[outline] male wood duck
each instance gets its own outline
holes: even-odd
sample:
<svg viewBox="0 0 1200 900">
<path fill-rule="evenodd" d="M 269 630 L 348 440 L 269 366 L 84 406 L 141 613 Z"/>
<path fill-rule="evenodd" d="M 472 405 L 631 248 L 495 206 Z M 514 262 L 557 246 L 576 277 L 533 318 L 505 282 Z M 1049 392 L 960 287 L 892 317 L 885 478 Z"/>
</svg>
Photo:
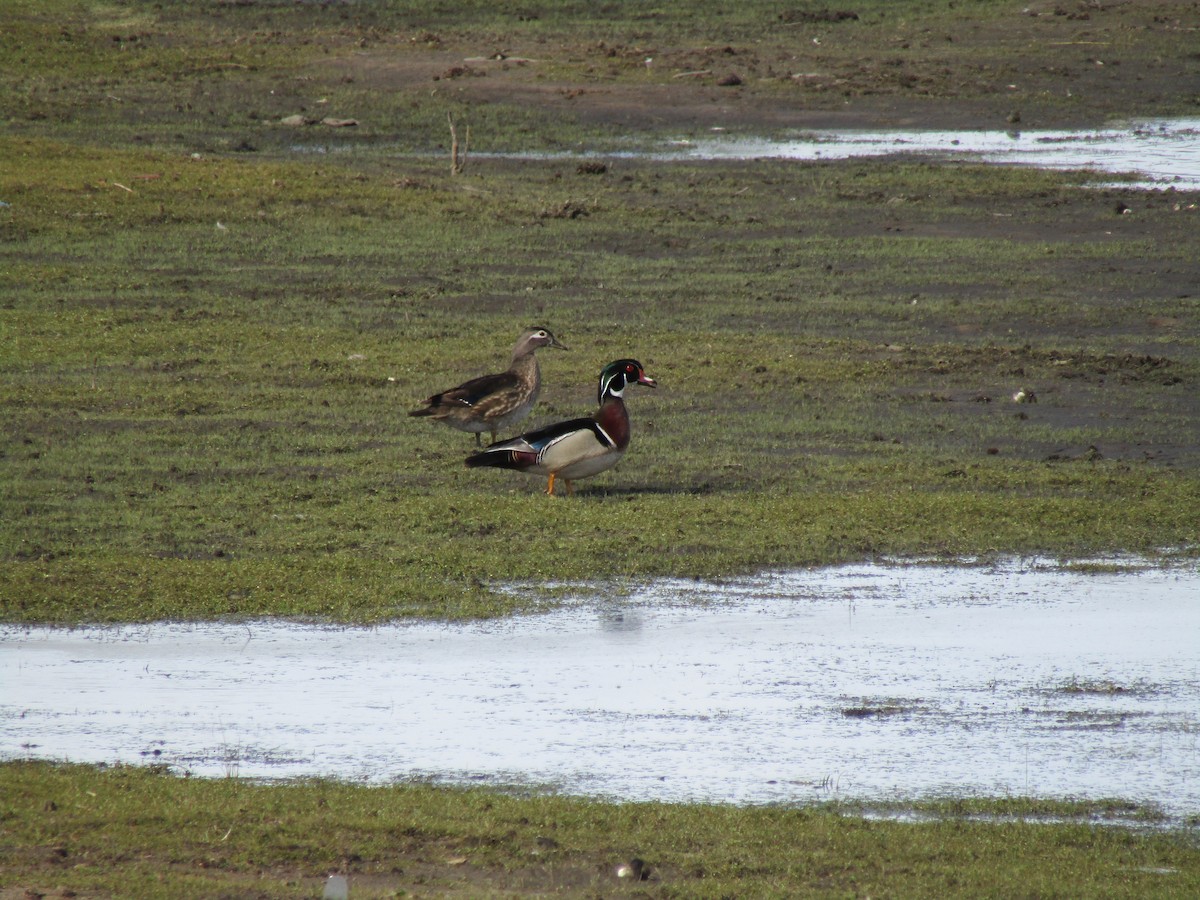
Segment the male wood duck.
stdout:
<svg viewBox="0 0 1200 900">
<path fill-rule="evenodd" d="M 568 350 L 547 328 L 536 328 L 524 333 L 513 348 L 511 365 L 507 371 L 474 378 L 456 387 L 427 398 L 425 407 L 409 412 L 412 417 L 430 417 L 460 431 L 473 432 L 479 446 L 481 432 L 490 432 L 492 441 L 496 440 L 497 432 L 516 424 L 527 416 L 537 401 L 541 386 L 540 369 L 534 353 L 542 346 Z"/>
<path fill-rule="evenodd" d="M 599 409 L 594 415 L 556 423 L 490 446 L 466 459 L 467 467 L 499 467 L 548 476 L 547 494 L 554 495 L 555 479 L 560 477 L 566 482 L 568 495 L 573 492 L 572 480 L 593 476 L 616 465 L 626 451 L 630 441 L 630 420 L 623 398 L 624 389 L 630 382 L 656 388 L 656 382 L 645 373 L 641 364 L 632 358 L 610 362 L 600 373 L 598 392 Z"/>
</svg>

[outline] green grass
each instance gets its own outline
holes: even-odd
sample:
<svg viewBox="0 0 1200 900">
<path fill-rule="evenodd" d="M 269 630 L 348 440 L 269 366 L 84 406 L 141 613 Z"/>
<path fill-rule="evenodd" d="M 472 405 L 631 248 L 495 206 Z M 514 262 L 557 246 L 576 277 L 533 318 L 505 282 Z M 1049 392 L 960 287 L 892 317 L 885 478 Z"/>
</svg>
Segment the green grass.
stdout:
<svg viewBox="0 0 1200 900">
<path fill-rule="evenodd" d="M 627 164 L 601 177 L 577 174 L 569 163 L 476 162 L 468 178 L 452 179 L 432 160 L 203 158 L 12 137 L 5 141 L 3 333 L 0 580 L 8 620 L 60 622 L 279 614 L 371 621 L 410 615 L 500 615 L 518 600 L 488 590 L 495 581 L 720 574 L 891 555 L 1190 553 L 1198 545 L 1197 318 L 1175 286 L 1194 275 L 1197 243 L 1190 221 L 1161 196 L 1140 200 L 1165 241 L 1115 227 L 1107 197 L 1072 187 L 1070 176 L 1015 170 L 947 168 L 934 195 L 927 167 L 874 163 L 823 164 L 823 178 L 790 195 L 773 164 Z M 635 439 L 627 461 L 562 503 L 538 496 L 539 482 L 519 475 L 465 470 L 471 437 L 404 416 L 426 394 L 501 365 L 516 333 L 531 321 L 549 325 L 575 350 L 542 354 L 546 388 L 534 423 L 590 410 L 599 366 L 624 354 L 639 357 L 663 387 L 630 392 Z M 1049 209 L 1030 209 L 1019 235 L 980 212 L 1031 194 L 1055 198 Z M 875 222 L 880 196 L 924 197 Z M 933 224 L 971 234 L 954 240 L 911 235 Z M 1036 388 L 1038 405 L 1013 404 L 1017 387 Z M 567 202 L 586 203 L 587 216 L 559 217 Z"/>
<path fill-rule="evenodd" d="M 559 797 L 408 785 L 374 788 L 321 781 L 268 786 L 235 779 L 190 781 L 150 768 L 101 768 L 8 762 L 0 767 L 0 819 L 6 842 L 6 882 L 29 890 L 93 892 L 141 897 L 314 896 L 330 871 L 348 875 L 352 896 L 525 896 L 545 892 L 574 896 L 626 894 L 660 897 L 867 895 L 876 896 L 960 896 L 1187 897 L 1200 890 L 1200 850 L 1182 833 L 1101 828 L 1090 821 L 1115 811 L 1105 805 L 1014 800 L 934 806 L 925 821 L 899 822 L 840 815 L 836 806 L 800 809 L 713 807 L 638 803 L 610 805 Z M 617 865 L 635 855 L 651 865 L 652 881 L 623 886 L 614 876 Z"/>
</svg>

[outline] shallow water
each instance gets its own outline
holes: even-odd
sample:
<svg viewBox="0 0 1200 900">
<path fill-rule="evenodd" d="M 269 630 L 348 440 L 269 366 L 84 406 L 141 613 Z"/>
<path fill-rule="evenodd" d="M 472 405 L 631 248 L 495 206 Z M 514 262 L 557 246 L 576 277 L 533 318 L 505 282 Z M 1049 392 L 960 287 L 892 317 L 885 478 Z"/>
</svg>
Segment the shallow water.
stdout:
<svg viewBox="0 0 1200 900">
<path fill-rule="evenodd" d="M 1159 804 L 1173 817 L 1200 812 L 1200 568 L 1089 573 L 1014 561 L 987 567 L 864 565 L 761 576 L 722 583 L 662 581 L 617 597 L 593 587 L 557 611 L 480 624 L 412 623 L 360 630 L 264 621 L 233 624 L 174 624 L 77 630 L 8 628 L 0 633 L 0 757 L 167 763 L 202 776 L 329 776 L 378 782 L 416 777 L 458 782 L 537 784 L 569 793 L 613 798 L 758 803 L 842 799 L 882 801 L 952 796 L 1114 797 Z"/>
<path fill-rule="evenodd" d="M 1144 177 L 1124 186 L 1200 190 L 1200 118 L 1127 124 L 1097 130 L 1021 131 L 851 131 L 835 133 L 811 132 L 786 141 L 715 136 L 704 140 L 675 142 L 676 154 L 695 159 L 741 159 L 774 158 L 790 160 L 825 160 L 897 154 L 916 154 L 1063 170 L 1093 170 L 1110 174 L 1137 173 Z"/>
<path fill-rule="evenodd" d="M 1189 191 L 1200 190 L 1200 119 L 1177 119 L 1125 124 L 1090 130 L 987 131 L 977 130 L 951 131 L 922 130 L 807 132 L 781 139 L 724 135 L 719 127 L 707 138 L 671 140 L 665 148 L 645 147 L 616 152 L 515 153 L 474 151 L 474 157 L 515 159 L 648 159 L 661 161 L 778 159 L 784 161 L 810 161 L 896 155 L 910 155 L 1009 165 L 1024 165 L 1057 170 L 1092 171 L 1135 178 L 1131 181 L 1103 182 L 1124 188 Z M 349 144 L 292 145 L 293 153 L 331 153 L 351 151 Z"/>
<path fill-rule="evenodd" d="M 778 159 L 785 161 L 834 160 L 870 156 L 911 155 L 1010 165 L 1024 165 L 1056 170 L 1093 171 L 1118 176 L 1134 176 L 1134 180 L 1111 183 L 1125 188 L 1190 191 L 1200 190 L 1200 119 L 1177 119 L 1119 124 L 1092 130 L 985 131 L 981 130 L 945 131 L 921 130 L 806 132 L 780 139 L 728 136 L 718 127 L 706 138 L 672 140 L 665 147 L 643 146 L 613 153 L 576 152 L 540 153 L 472 152 L 475 157 L 537 160 L 627 158 L 665 161 Z M 349 143 L 292 144 L 292 154 L 352 153 L 357 145 Z"/>
</svg>

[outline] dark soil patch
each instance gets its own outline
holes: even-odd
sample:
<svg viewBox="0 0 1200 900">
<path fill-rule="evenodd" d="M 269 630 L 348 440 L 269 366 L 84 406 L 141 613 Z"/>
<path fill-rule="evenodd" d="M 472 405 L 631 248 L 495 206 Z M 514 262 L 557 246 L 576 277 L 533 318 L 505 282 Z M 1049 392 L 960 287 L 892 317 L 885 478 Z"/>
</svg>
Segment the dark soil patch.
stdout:
<svg viewBox="0 0 1200 900">
<path fill-rule="evenodd" d="M 1033 4 L 1001 16 L 955 16 L 928 28 L 868 24 L 851 9 L 784 9 L 769 38 L 754 41 L 645 43 L 580 42 L 536 43 L 514 34 L 500 36 L 501 51 L 438 43 L 438 49 L 389 44 L 331 62 L 321 68 L 365 88 L 390 91 L 422 87 L 467 103 L 505 103 L 574 117 L 584 122 L 642 130 L 684 131 L 717 127 L 753 131 L 778 129 L 1071 127 L 1099 124 L 1113 117 L 1165 108 L 1200 110 L 1200 54 L 1181 52 L 1183 36 L 1195 31 L 1177 3 Z M 1144 52 L 1161 44 L 1163 52 Z"/>
</svg>

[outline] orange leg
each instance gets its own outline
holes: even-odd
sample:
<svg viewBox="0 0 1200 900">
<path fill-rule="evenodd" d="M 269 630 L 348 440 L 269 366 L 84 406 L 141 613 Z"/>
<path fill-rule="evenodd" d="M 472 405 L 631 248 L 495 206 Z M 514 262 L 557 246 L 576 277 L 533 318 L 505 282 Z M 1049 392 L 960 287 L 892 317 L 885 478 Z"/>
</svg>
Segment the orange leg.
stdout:
<svg viewBox="0 0 1200 900">
<path fill-rule="evenodd" d="M 564 480 L 566 483 L 568 496 L 573 496 L 574 492 L 573 481 L 565 479 Z"/>
<path fill-rule="evenodd" d="M 546 494 L 550 495 L 554 495 L 554 486 L 556 475 L 556 473 L 550 473 L 548 483 Z"/>
</svg>

